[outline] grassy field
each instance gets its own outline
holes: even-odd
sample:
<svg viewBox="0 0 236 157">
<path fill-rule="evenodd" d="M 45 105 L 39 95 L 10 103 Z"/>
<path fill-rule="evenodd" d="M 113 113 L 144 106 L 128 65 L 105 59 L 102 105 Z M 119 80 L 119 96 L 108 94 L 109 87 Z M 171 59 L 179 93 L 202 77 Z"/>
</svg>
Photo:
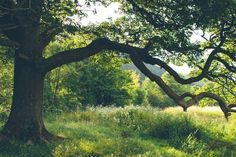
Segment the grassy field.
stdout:
<svg viewBox="0 0 236 157">
<path fill-rule="evenodd" d="M 47 128 L 52 132 L 68 139 L 47 144 L 39 144 L 35 145 L 29 144 L 23 144 L 16 142 L 6 143 L 0 142 L 0 156 L 9 157 L 78 157 L 120 157 L 124 156 L 153 157 L 187 157 L 191 156 L 214 157 L 232 157 L 236 156 L 236 115 L 232 115 L 227 123 L 218 107 L 205 107 L 207 108 L 192 107 L 187 113 L 183 113 L 180 108 L 168 108 L 164 110 L 159 110 L 154 108 L 134 107 L 127 107 L 125 108 L 92 108 L 82 111 L 77 111 L 73 113 L 49 113 L 45 114 L 45 120 Z M 2 114 L 0 124 L 3 125 L 4 117 Z"/>
</svg>

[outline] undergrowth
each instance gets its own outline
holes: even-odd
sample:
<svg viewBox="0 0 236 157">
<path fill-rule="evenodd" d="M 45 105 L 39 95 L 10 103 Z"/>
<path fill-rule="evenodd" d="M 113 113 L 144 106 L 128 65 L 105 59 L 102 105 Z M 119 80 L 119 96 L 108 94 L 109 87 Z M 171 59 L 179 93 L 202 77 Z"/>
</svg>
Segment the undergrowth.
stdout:
<svg viewBox="0 0 236 157">
<path fill-rule="evenodd" d="M 136 107 L 116 108 L 109 107 L 105 108 L 89 108 L 85 110 L 67 113 L 45 113 L 45 122 L 48 129 L 55 134 L 68 138 L 64 141 L 52 142 L 48 144 L 24 144 L 14 141 L 0 143 L 0 156 L 9 157 L 15 156 L 24 157 L 45 157 L 49 156 L 58 157 L 108 157 L 117 156 L 121 157 L 126 156 L 153 157 L 163 156 L 164 157 L 187 157 L 191 156 L 214 157 L 232 157 L 236 155 L 236 117 L 234 114 L 227 123 L 221 112 L 213 107 L 209 108 L 202 108 L 194 107 L 186 113 L 181 112 L 180 108 L 170 108 L 162 110 L 146 107 Z M 5 118 L 3 114 L 0 124 L 3 125 Z"/>
</svg>

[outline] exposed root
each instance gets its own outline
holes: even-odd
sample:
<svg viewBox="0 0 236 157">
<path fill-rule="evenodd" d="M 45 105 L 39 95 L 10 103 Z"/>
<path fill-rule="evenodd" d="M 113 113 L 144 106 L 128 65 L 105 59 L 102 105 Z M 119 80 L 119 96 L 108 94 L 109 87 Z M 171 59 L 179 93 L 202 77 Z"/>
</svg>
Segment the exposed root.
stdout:
<svg viewBox="0 0 236 157">
<path fill-rule="evenodd" d="M 15 135 L 16 136 L 11 136 L 11 134 L 4 134 L 4 132 L 0 133 L 0 142 L 7 142 L 14 141 L 16 140 L 27 144 L 42 143 L 48 143 L 52 141 L 57 141 L 67 139 L 64 137 L 58 136 L 51 133 L 46 130 L 46 128 L 43 128 L 41 133 L 38 133 L 30 136 L 24 137 L 22 137 L 22 136 L 18 134 L 17 136 Z"/>
</svg>

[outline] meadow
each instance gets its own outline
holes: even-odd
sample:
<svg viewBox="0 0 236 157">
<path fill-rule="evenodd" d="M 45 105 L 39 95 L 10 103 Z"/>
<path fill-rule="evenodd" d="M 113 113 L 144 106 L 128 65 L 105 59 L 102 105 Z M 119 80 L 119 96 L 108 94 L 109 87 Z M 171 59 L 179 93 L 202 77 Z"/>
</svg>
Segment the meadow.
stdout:
<svg viewBox="0 0 236 157">
<path fill-rule="evenodd" d="M 188 112 L 182 112 L 180 108 L 176 107 L 168 108 L 162 110 L 150 107 L 135 107 L 131 106 L 126 108 L 108 107 L 104 107 L 88 108 L 84 110 L 79 110 L 72 112 L 45 113 L 44 117 L 47 128 L 55 134 L 65 137 L 65 140 L 60 141 L 56 141 L 49 143 L 33 144 L 29 142 L 25 144 L 14 141 L 0 143 L 0 156 L 3 157 L 81 157 L 121 157 L 125 156 L 134 157 L 198 157 L 232 157 L 236 156 L 236 115 L 232 115 L 227 121 L 218 107 L 191 107 Z M 1 112 L 0 117 L 0 126 L 4 125 L 7 115 Z"/>
</svg>

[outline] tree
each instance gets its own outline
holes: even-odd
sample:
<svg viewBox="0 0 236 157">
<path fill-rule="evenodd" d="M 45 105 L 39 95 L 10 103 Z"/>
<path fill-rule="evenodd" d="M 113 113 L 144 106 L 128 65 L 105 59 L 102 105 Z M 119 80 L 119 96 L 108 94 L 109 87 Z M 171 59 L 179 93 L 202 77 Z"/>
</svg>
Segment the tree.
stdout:
<svg viewBox="0 0 236 157">
<path fill-rule="evenodd" d="M 138 77 L 132 72 L 127 70 L 123 70 L 121 66 L 122 66 L 123 62 L 116 54 L 107 52 L 102 53 L 94 56 L 84 61 L 79 65 L 77 63 L 77 67 L 70 67 L 70 71 L 74 71 L 73 73 L 69 73 L 65 79 L 64 83 L 69 90 L 73 93 L 80 96 L 80 102 L 85 106 L 88 104 L 92 105 L 103 106 L 113 105 L 118 106 L 123 106 L 131 104 L 134 102 L 137 94 L 137 90 L 139 85 L 138 82 Z"/>
<path fill-rule="evenodd" d="M 236 67 L 235 69 L 236 53 L 231 49 L 235 49 L 235 23 L 236 9 L 235 4 L 230 0 L 221 1 L 221 0 L 196 1 L 182 0 L 171 1 L 167 0 L 136 1 L 132 0 L 120 1 L 125 16 L 122 23 L 109 25 L 109 27 L 85 27 L 81 26 L 70 18 L 75 14 L 81 17 L 85 14 L 77 1 L 67 0 L 2 0 L 0 3 L 0 17 L 1 45 L 15 47 L 14 64 L 14 80 L 13 101 L 9 118 L 2 132 L 5 137 L 24 140 L 41 141 L 45 141 L 57 138 L 57 137 L 48 132 L 44 125 L 42 118 L 43 90 L 44 79 L 46 74 L 50 71 L 60 66 L 70 63 L 80 61 L 104 50 L 110 50 L 123 53 L 129 56 L 134 64 L 148 77 L 159 85 L 167 95 L 185 110 L 190 106 L 202 99 L 206 97 L 216 100 L 227 118 L 230 112 L 236 112 L 232 108 L 233 104 L 227 106 L 224 100 L 217 95 L 208 92 L 204 92 L 196 95 L 189 93 L 179 95 L 175 92 L 158 76 L 157 76 L 147 69 L 144 63 L 154 64 L 163 68 L 172 75 L 177 82 L 186 84 L 198 81 L 204 78 L 221 77 L 227 77 L 219 75 L 217 67 L 211 67 L 213 62 L 218 62 L 225 67 L 230 74 L 235 76 Z M 79 31 L 96 35 L 91 43 L 85 46 L 59 52 L 49 57 L 44 57 L 43 53 L 45 48 L 56 36 L 68 32 L 73 33 Z M 182 63 L 186 62 L 192 67 L 199 68 L 202 72 L 196 76 L 186 79 L 182 78 L 166 63 L 170 62 L 177 62 Z M 202 30 L 206 42 L 202 43 L 194 43 L 190 42 L 190 38 L 195 30 Z M 107 5 L 102 1 L 86 0 L 84 5 L 91 5 L 91 3 L 100 3 Z M 230 58 L 230 61 L 225 61 L 223 56 Z M 200 64 L 205 62 L 204 67 Z M 186 101 L 186 97 L 191 98 Z M 205 34 L 209 34 L 208 38 Z"/>
</svg>

